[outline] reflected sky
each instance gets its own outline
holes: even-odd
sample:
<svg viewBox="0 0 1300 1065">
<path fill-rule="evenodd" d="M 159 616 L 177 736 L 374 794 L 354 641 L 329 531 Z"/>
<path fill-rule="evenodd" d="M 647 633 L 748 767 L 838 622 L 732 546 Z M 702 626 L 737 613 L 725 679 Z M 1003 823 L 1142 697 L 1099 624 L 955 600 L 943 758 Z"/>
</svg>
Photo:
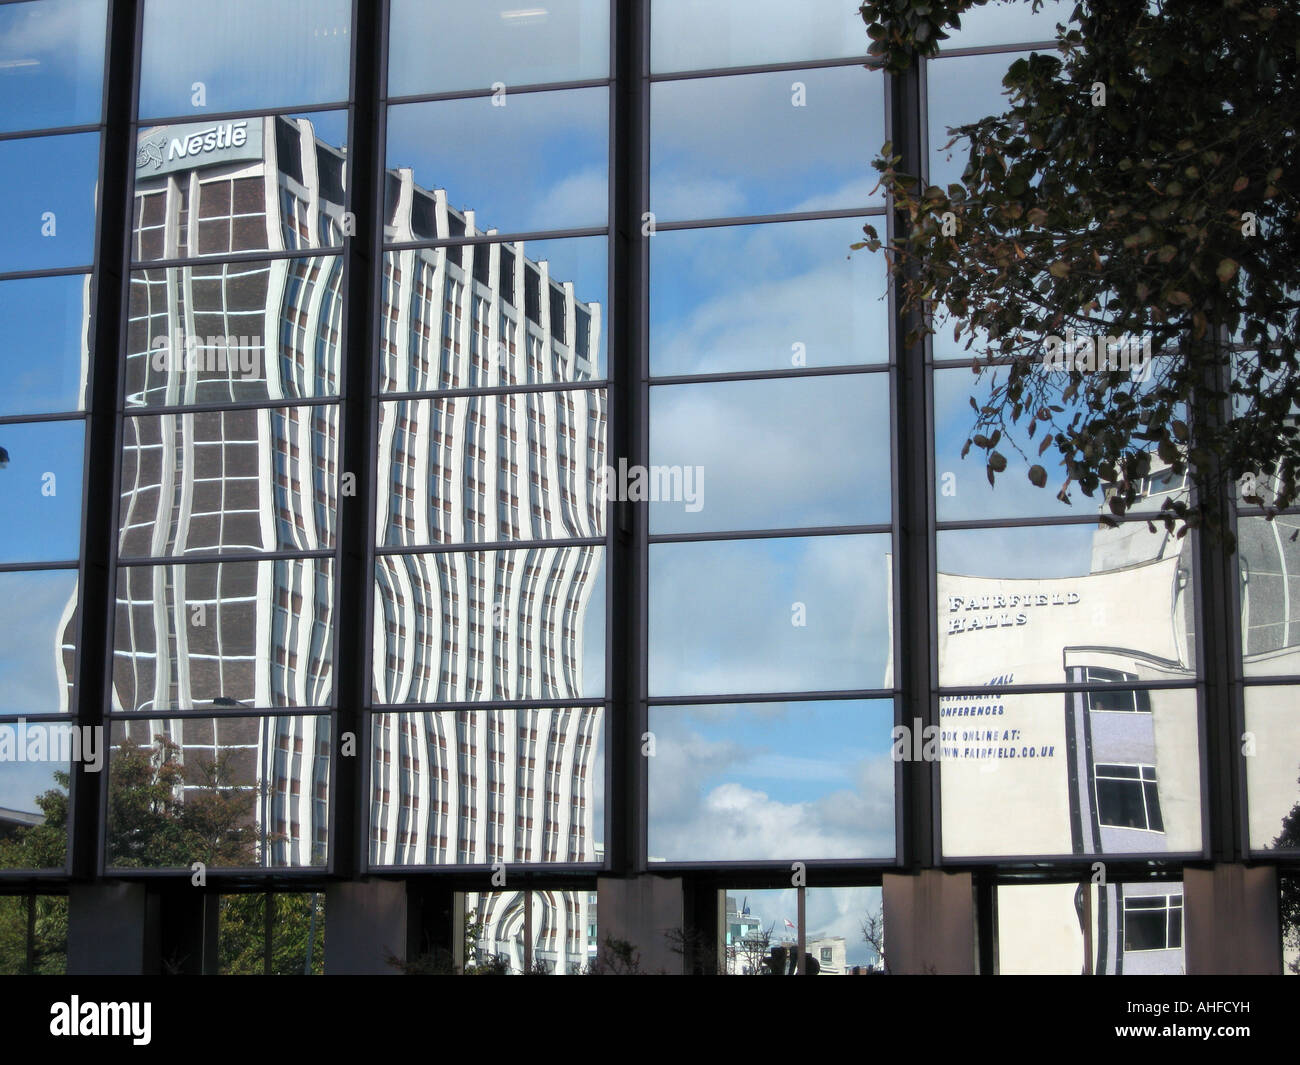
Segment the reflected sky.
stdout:
<svg viewBox="0 0 1300 1065">
<path fill-rule="evenodd" d="M 649 687 L 651 696 L 871 688 L 880 686 L 889 654 L 886 553 L 889 537 L 883 536 L 831 536 L 651 545 L 650 552 L 649 629 Z M 802 603 L 805 625 L 796 625 Z"/>
<path fill-rule="evenodd" d="M 0 415 L 64 412 L 83 408 L 83 344 L 86 340 L 86 297 L 89 275 L 62 275 L 0 282 L 0 336 L 5 341 L 0 347 L 0 378 L 5 384 L 0 393 Z"/>
<path fill-rule="evenodd" d="M 0 200 L 0 230 L 6 234 L 0 249 L 0 273 L 85 265 L 92 261 L 95 226 L 97 174 L 100 138 L 97 132 L 0 141 L 0 185 L 6 193 Z"/>
<path fill-rule="evenodd" d="M 838 58 L 866 54 L 869 43 L 857 0 L 801 0 L 797 5 L 779 0 L 760 0 L 740 5 L 731 0 L 651 0 L 651 70 L 655 73 Z"/>
<path fill-rule="evenodd" d="M 884 257 L 863 251 L 850 253 L 849 246 L 862 238 L 860 219 L 834 219 L 660 232 L 651 240 L 650 331 L 650 366 L 655 376 L 882 362 L 890 359 Z"/>
<path fill-rule="evenodd" d="M 187 0 L 149 0 L 145 3 L 139 113 L 144 118 L 345 101 L 349 93 L 352 6 L 349 0 L 225 0 L 219 5 L 199 5 Z M 205 87 L 205 105 L 193 104 L 196 82 Z"/>
<path fill-rule="evenodd" d="M 650 206 L 659 221 L 667 221 L 862 207 L 883 203 L 869 160 L 883 141 L 883 82 L 880 74 L 849 66 L 654 83 L 651 87 Z"/>
<path fill-rule="evenodd" d="M 81 540 L 82 476 L 84 456 L 84 423 L 76 420 L 44 423 L 20 423 L 0 425 L 0 445 L 9 453 L 8 465 L 0 470 L 0 496 L 5 508 L 4 532 L 0 534 L 0 562 L 39 562 L 77 559 Z"/>
<path fill-rule="evenodd" d="M 1012 52 L 936 59 L 926 63 L 929 142 L 929 183 L 946 188 L 951 183 L 960 183 L 969 152 L 969 141 L 958 140 L 951 148 L 944 149 L 953 136 L 947 131 L 953 127 L 976 121 L 987 116 L 1003 114 L 1011 105 L 1001 82 L 1010 66 L 1025 53 Z"/>
<path fill-rule="evenodd" d="M 390 13 L 389 96 L 488 88 L 497 82 L 520 85 L 602 78 L 609 74 L 609 0 L 549 0 L 544 6 L 485 0 L 467 4 L 460 0 L 394 0 Z"/>
<path fill-rule="evenodd" d="M 888 522 L 891 507 L 888 378 L 883 373 L 660 386 L 651 389 L 650 464 L 694 469 L 696 498 L 650 503 L 652 533 L 853 525 Z"/>
<path fill-rule="evenodd" d="M 35 800 L 44 792 L 60 788 L 53 776 L 57 772 L 66 772 L 70 769 L 68 763 L 35 762 L 18 762 L 2 761 L 0 765 L 0 808 L 27 813 L 41 814 Z M 12 729 L 12 722 L 7 725 Z"/>
<path fill-rule="evenodd" d="M 42 0 L 0 6 L 0 132 L 99 123 L 104 69 L 103 62 L 107 0 Z"/>
<path fill-rule="evenodd" d="M 894 764 L 890 758 L 893 703 L 883 700 L 868 702 L 814 702 L 650 708 L 650 724 L 657 746 L 650 764 L 649 854 L 652 861 L 807 860 L 826 858 L 892 857 L 894 850 Z"/>
<path fill-rule="evenodd" d="M 475 225 L 481 230 L 494 228 L 503 233 L 605 225 L 608 212 L 608 89 L 602 88 L 505 95 L 504 106 L 494 106 L 492 96 L 392 106 L 388 112 L 387 166 L 413 169 L 416 182 L 426 188 L 446 188 L 449 204 L 459 210 L 475 210 Z"/>
</svg>

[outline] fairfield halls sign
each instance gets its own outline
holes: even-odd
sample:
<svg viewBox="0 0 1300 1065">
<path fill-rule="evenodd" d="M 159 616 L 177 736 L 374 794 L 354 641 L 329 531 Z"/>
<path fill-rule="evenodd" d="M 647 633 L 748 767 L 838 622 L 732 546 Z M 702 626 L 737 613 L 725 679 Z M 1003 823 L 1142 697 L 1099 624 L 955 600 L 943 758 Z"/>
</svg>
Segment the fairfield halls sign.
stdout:
<svg viewBox="0 0 1300 1065">
<path fill-rule="evenodd" d="M 158 127 L 142 131 L 138 140 L 136 170 L 137 178 L 147 178 L 177 171 L 263 158 L 263 119 L 259 117 L 221 122 L 197 123 Z"/>
<path fill-rule="evenodd" d="M 1047 607 L 1069 607 L 1080 603 L 1080 593 L 1072 590 L 1019 594 L 986 594 L 978 596 L 947 595 L 948 612 L 947 631 L 949 635 L 989 628 L 1022 626 L 1029 623 L 1030 617 Z"/>
</svg>

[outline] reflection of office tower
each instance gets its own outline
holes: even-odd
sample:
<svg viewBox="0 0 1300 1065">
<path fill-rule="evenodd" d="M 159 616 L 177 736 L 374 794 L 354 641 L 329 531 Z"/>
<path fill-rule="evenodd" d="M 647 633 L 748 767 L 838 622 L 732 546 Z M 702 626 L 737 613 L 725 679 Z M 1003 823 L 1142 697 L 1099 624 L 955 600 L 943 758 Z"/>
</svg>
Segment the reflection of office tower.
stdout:
<svg viewBox="0 0 1300 1065">
<path fill-rule="evenodd" d="M 113 697 L 115 708 L 143 712 L 119 733 L 143 745 L 161 732 L 180 746 L 190 788 L 203 786 L 195 763 L 227 758 L 242 783 L 264 782 L 256 805 L 266 865 L 321 862 L 327 837 L 329 735 L 320 715 L 149 721 L 148 710 L 320 707 L 333 701 L 333 568 L 330 558 L 256 561 L 259 552 L 333 549 L 339 487 L 337 402 L 342 320 L 342 259 L 318 251 L 343 242 L 344 152 L 319 142 L 307 120 L 265 119 L 143 130 L 137 160 L 134 254 L 125 372 L 128 416 L 123 426 L 120 556 L 184 556 L 187 564 L 119 569 Z M 404 399 L 381 404 L 376 535 L 381 546 L 407 547 L 600 537 L 604 527 L 598 486 L 607 417 L 603 390 L 546 390 L 546 386 L 592 380 L 600 341 L 601 306 L 581 302 L 518 242 L 390 252 L 383 267 L 383 389 L 393 391 L 542 385 L 540 393 Z M 601 709 L 573 708 L 375 716 L 372 861 L 379 865 L 591 860 L 596 856 L 592 821 Z M 375 702 L 421 704 L 489 699 L 561 701 L 582 696 L 583 619 L 599 574 L 600 548 L 577 546 L 380 556 L 376 569 Z M 385 235 L 392 240 L 476 237 L 474 223 L 402 171 L 387 175 L 401 196 Z M 210 263 L 196 257 L 263 251 L 304 253 L 301 257 Z M 586 927 L 585 892 L 570 923 L 561 910 L 542 919 L 547 928 Z M 249 561 L 203 561 L 216 548 L 249 553 Z M 150 409 L 206 404 L 227 409 L 153 414 Z M 149 267 L 148 262 L 179 259 L 186 265 Z"/>
<path fill-rule="evenodd" d="M 602 710 L 596 707 L 377 714 L 373 729 L 371 862 L 413 865 L 594 861 L 593 802 Z M 376 536 L 387 547 L 596 538 L 602 534 L 605 396 L 602 390 L 546 390 L 538 392 L 394 400 L 381 404 Z M 374 697 L 377 704 L 427 704 L 503 700 L 564 700 L 582 696 L 584 621 L 601 563 L 598 546 L 561 546 L 380 555 L 376 567 Z M 592 380 L 600 338 L 600 306 L 576 301 L 573 284 L 553 281 L 546 262 L 531 262 L 522 243 L 477 244 L 391 252 L 385 257 L 381 346 L 383 387 L 395 391 L 579 383 Z M 389 240 L 408 241 L 476 236 L 472 214 L 449 209 L 444 192 L 420 190 L 402 170 L 391 175 Z M 534 895 L 538 956 L 569 970 L 587 962 L 588 894 L 559 892 Z M 483 896 L 481 949 L 508 954 L 523 929 L 521 896 Z"/>
</svg>

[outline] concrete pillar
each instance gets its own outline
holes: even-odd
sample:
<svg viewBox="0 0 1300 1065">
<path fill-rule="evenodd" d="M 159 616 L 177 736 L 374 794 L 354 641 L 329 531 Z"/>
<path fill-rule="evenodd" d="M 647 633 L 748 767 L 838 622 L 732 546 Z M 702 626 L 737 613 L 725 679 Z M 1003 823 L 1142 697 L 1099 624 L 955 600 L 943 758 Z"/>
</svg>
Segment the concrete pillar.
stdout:
<svg viewBox="0 0 1300 1065">
<path fill-rule="evenodd" d="M 416 949 L 410 941 L 406 884 L 399 881 L 368 880 L 330 884 L 326 890 L 325 975 L 363 974 L 368 975 L 402 975 L 402 965 L 416 960 Z"/>
<path fill-rule="evenodd" d="M 1281 974 L 1282 970 L 1278 877 L 1276 867 L 1224 863 L 1208 867 L 1187 867 L 1184 871 L 1184 953 L 1187 975 Z"/>
<path fill-rule="evenodd" d="M 151 896 L 144 883 L 104 881 L 90 884 L 72 884 L 69 890 L 68 943 L 67 970 L 68 975 L 153 975 L 159 972 L 159 911 L 157 895 Z"/>
<path fill-rule="evenodd" d="M 599 957 L 603 966 L 608 964 L 607 937 L 630 944 L 639 955 L 639 973 L 683 974 L 684 964 L 682 951 L 686 929 L 683 885 L 680 878 L 669 879 L 646 874 L 634 878 L 620 879 L 603 877 L 598 879 L 597 926 L 600 948 Z"/>
<path fill-rule="evenodd" d="M 883 908 L 885 927 L 885 953 L 888 972 L 898 974 L 978 974 L 975 901 L 971 873 L 948 873 L 938 870 L 923 870 L 917 874 L 883 874 Z"/>
</svg>

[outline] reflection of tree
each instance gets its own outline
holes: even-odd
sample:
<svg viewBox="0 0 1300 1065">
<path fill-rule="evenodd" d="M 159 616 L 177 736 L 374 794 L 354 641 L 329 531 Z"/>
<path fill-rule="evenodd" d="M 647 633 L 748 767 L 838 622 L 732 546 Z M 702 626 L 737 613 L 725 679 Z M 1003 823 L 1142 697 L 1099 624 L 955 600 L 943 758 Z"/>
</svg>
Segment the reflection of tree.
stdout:
<svg viewBox="0 0 1300 1065">
<path fill-rule="evenodd" d="M 728 971 L 735 975 L 763 975 L 775 926 L 774 922 L 765 930 L 760 927 L 754 929 L 739 937 L 727 946 Z"/>
<path fill-rule="evenodd" d="M 220 973 L 234 975 L 294 975 L 323 973 L 324 952 L 324 898 L 316 893 L 259 893 L 222 896 L 220 901 L 218 954 Z M 272 907 L 269 950 L 266 937 L 268 904 Z"/>
<path fill-rule="evenodd" d="M 110 763 L 106 849 L 112 866 L 132 868 L 177 868 L 200 860 L 210 867 L 245 867 L 258 864 L 257 831 L 254 819 L 255 792 L 232 787 L 230 769 L 224 754 L 209 762 L 191 762 L 188 788 L 178 746 L 159 735 L 151 748 L 126 741 L 114 750 Z M 54 773 L 55 786 L 34 799 L 44 818 L 40 824 L 17 829 L 11 838 L 0 840 L 0 868 L 35 869 L 64 867 L 66 860 L 69 773 L 62 771 Z M 67 899 L 37 896 L 36 905 L 37 971 L 62 971 L 67 939 Z M 305 950 L 310 920 L 310 896 L 285 896 L 279 905 L 273 972 Z M 0 972 L 24 972 L 28 911 L 25 897 L 0 900 Z M 248 902 L 264 896 L 241 896 L 238 903 L 222 912 L 222 937 L 233 942 L 263 942 L 263 912 Z M 240 947 L 230 947 L 232 957 L 240 956 Z M 317 920 L 318 943 L 323 922 Z"/>
<path fill-rule="evenodd" d="M 1300 975 L 1300 876 L 1281 876 L 1280 881 L 1280 914 L 1284 947 L 1297 952 L 1297 957 L 1288 965 L 1293 973 Z M 1281 834 L 1274 840 L 1273 847 L 1281 849 L 1300 849 L 1300 802 L 1297 803 L 1283 821 Z"/>
<path fill-rule="evenodd" d="M 195 861 L 210 867 L 243 867 L 257 865 L 257 830 L 253 819 L 255 793 L 231 786 L 227 754 L 219 754 L 213 761 L 195 763 L 199 783 L 187 783 L 178 745 L 158 735 L 151 749 L 126 741 L 113 753 L 110 766 L 107 830 L 107 853 L 112 866 L 140 868 L 188 867 Z"/>
<path fill-rule="evenodd" d="M 877 960 L 878 971 L 882 973 L 888 972 L 885 954 L 883 909 L 874 909 L 868 911 L 866 918 L 862 921 L 860 926 L 863 940 L 869 945 L 876 956 Z"/>
</svg>

